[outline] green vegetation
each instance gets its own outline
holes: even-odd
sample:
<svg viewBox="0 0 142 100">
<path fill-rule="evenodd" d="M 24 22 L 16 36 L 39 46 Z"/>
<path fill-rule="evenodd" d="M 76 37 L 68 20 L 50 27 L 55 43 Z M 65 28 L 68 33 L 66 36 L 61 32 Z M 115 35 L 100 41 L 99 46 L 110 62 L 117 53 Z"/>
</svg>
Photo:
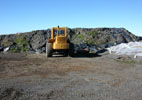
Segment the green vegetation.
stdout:
<svg viewBox="0 0 142 100">
<path fill-rule="evenodd" d="M 96 44 L 94 40 L 93 35 L 95 35 L 95 33 L 93 32 L 88 32 L 85 34 L 74 34 L 72 38 L 72 40 L 76 40 L 77 39 L 82 41 L 90 45 Z"/>
<path fill-rule="evenodd" d="M 73 40 L 77 38 L 82 39 L 80 40 L 84 40 L 84 38 L 85 38 L 83 34 L 74 34 L 72 38 Z"/>
<path fill-rule="evenodd" d="M 92 32 L 87 32 L 87 35 L 90 35 L 92 36 L 96 33 Z"/>
<path fill-rule="evenodd" d="M 89 39 L 85 41 L 87 44 L 91 45 L 95 44 L 95 41 L 93 39 Z"/>
<path fill-rule="evenodd" d="M 16 45 L 15 47 L 10 49 L 11 52 L 24 52 L 28 51 L 28 42 L 24 36 L 22 35 L 24 34 L 17 34 L 16 39 L 15 41 Z"/>
</svg>

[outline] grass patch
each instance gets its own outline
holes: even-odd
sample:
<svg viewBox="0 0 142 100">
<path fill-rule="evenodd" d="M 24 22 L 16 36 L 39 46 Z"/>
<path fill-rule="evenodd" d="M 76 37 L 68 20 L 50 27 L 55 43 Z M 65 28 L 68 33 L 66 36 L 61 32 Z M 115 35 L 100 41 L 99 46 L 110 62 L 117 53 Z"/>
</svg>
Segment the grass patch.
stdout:
<svg viewBox="0 0 142 100">
<path fill-rule="evenodd" d="M 89 32 L 85 34 L 74 34 L 72 38 L 72 40 L 77 40 L 77 39 L 82 41 L 90 45 L 96 44 L 95 43 L 95 42 L 92 35 L 95 33 L 93 32 Z"/>
</svg>

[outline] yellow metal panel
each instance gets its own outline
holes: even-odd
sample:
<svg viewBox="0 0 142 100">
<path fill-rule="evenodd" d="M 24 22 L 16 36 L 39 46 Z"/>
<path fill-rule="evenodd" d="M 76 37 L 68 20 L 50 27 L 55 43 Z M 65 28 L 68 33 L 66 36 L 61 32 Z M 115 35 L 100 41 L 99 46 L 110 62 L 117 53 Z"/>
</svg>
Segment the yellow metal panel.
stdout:
<svg viewBox="0 0 142 100">
<path fill-rule="evenodd" d="M 65 49 L 69 49 L 69 44 L 67 43 L 53 43 L 53 49 L 56 50 L 56 49 L 59 50 Z"/>
</svg>

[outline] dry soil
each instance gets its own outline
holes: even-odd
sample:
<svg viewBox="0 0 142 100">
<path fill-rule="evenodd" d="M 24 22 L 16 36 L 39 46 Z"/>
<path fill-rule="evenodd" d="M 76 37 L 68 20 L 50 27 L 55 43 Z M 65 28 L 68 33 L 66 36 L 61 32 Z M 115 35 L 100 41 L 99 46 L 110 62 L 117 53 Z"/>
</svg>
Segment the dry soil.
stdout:
<svg viewBox="0 0 142 100">
<path fill-rule="evenodd" d="M 17 53 L 13 54 L 9 53 L 3 54 L 5 53 L 0 53 L 0 100 L 142 100 L 142 58 L 133 59 L 132 57 L 122 56 L 110 55 L 106 52 L 107 53 L 99 54 L 101 56 L 91 57 L 69 57 L 55 56 L 51 58 L 46 58 L 45 54 L 23 54 Z"/>
</svg>

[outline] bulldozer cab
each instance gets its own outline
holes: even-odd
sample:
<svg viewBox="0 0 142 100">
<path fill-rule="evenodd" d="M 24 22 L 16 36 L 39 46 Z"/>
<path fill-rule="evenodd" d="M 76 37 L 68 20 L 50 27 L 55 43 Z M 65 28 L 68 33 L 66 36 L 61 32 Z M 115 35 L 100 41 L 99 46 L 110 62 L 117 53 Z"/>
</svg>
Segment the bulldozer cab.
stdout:
<svg viewBox="0 0 142 100">
<path fill-rule="evenodd" d="M 61 40 L 61 39 L 58 39 L 62 37 L 62 38 L 65 38 L 65 41 L 67 37 L 67 30 L 66 27 L 54 27 L 51 29 L 51 34 L 50 35 L 48 35 L 48 42 L 51 43 L 55 42 L 56 40 Z M 66 42 L 66 41 L 65 42 Z"/>
<path fill-rule="evenodd" d="M 65 27 L 53 27 L 51 30 L 51 39 L 53 39 L 57 36 L 67 36 L 67 31 Z"/>
</svg>

